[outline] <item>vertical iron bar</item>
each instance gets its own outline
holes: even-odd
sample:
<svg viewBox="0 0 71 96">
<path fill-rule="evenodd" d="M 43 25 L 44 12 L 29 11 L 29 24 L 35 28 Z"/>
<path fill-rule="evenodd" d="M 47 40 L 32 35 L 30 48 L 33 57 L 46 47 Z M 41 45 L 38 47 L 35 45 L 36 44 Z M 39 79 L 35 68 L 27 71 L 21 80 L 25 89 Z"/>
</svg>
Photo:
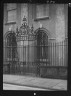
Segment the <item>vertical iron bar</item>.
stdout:
<svg viewBox="0 0 71 96">
<path fill-rule="evenodd" d="M 62 67 L 63 65 L 63 41 L 62 43 Z"/>
<path fill-rule="evenodd" d="M 65 39 L 64 42 L 64 67 L 65 65 L 65 46 L 66 48 L 65 43 Z"/>
<path fill-rule="evenodd" d="M 66 37 L 66 66 L 67 68 L 68 60 L 68 42 Z"/>
<path fill-rule="evenodd" d="M 25 65 L 26 63 L 26 46 L 24 46 L 25 48 Z M 26 73 L 27 71 L 27 64 L 26 66 Z"/>
<path fill-rule="evenodd" d="M 52 66 L 52 41 L 50 46 L 51 48 L 51 62 L 50 66 Z"/>
<path fill-rule="evenodd" d="M 68 54 L 67 56 L 68 51 L 67 46 L 68 48 L 67 41 L 67 37 L 66 40 L 66 45 L 65 43 L 66 47 L 66 59 L 65 57 L 66 61 L 66 66 L 67 68 L 67 64 Z"/>
<path fill-rule="evenodd" d="M 64 65 L 64 40 L 63 42 L 63 67 Z"/>
<path fill-rule="evenodd" d="M 65 38 L 65 52 L 64 50 L 65 54 L 65 65 L 66 67 L 67 60 L 66 56 L 67 56 L 66 52 L 67 54 L 67 50 L 66 46 L 67 48 L 66 40 Z"/>
<path fill-rule="evenodd" d="M 61 42 L 58 42 L 58 54 L 59 55 L 60 55 L 59 44 Z M 59 63 L 60 57 L 58 56 L 58 67 L 59 65 L 60 67 Z"/>
<path fill-rule="evenodd" d="M 62 41 L 60 45 L 61 45 L 61 67 L 62 65 L 62 61 L 63 63 L 62 57 L 62 53 L 63 55 L 62 50 Z"/>
<path fill-rule="evenodd" d="M 51 44 L 51 67 L 52 65 L 52 42 Z"/>
<path fill-rule="evenodd" d="M 28 37 L 28 73 L 29 71 L 29 35 Z"/>
<path fill-rule="evenodd" d="M 60 57 L 59 64 L 61 67 L 61 49 L 60 51 L 61 47 L 61 41 L 59 47 Z"/>
<path fill-rule="evenodd" d="M 23 75 L 24 73 L 24 39 L 23 41 L 23 60 L 22 65 L 23 63 L 23 69 L 22 67 L 23 71 Z"/>
<path fill-rule="evenodd" d="M 55 67 L 56 65 L 56 41 L 55 43 Z"/>
<path fill-rule="evenodd" d="M 55 65 L 55 41 L 54 43 L 54 67 Z"/>
<path fill-rule="evenodd" d="M 28 37 L 28 73 L 29 71 L 29 35 Z"/>
<path fill-rule="evenodd" d="M 63 67 L 64 65 L 64 41 L 62 41 L 63 43 Z"/>
<path fill-rule="evenodd" d="M 53 43 L 53 67 L 54 65 L 54 41 Z"/>
<path fill-rule="evenodd" d="M 53 65 L 53 41 L 52 43 L 52 67 Z"/>
<path fill-rule="evenodd" d="M 49 46 L 49 61 L 51 64 L 50 57 L 51 59 L 50 50 L 50 42 L 48 48 Z M 50 67 L 50 64 L 49 65 Z"/>
<path fill-rule="evenodd" d="M 51 59 L 50 50 L 50 42 L 48 46 L 49 50 L 49 61 L 51 64 L 50 57 Z M 49 65 L 50 67 L 50 64 Z"/>
</svg>

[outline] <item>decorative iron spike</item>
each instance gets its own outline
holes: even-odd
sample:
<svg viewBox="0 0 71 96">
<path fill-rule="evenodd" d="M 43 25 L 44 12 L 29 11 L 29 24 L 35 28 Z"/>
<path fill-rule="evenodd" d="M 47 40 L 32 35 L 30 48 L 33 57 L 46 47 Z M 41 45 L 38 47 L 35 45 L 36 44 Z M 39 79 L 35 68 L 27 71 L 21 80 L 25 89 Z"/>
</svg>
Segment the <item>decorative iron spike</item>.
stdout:
<svg viewBox="0 0 71 96">
<path fill-rule="evenodd" d="M 31 30 L 32 34 L 33 32 L 33 28 L 34 28 L 32 23 Z"/>
<path fill-rule="evenodd" d="M 16 33 L 18 36 L 19 31 L 18 33 L 18 25 L 16 29 Z"/>
</svg>

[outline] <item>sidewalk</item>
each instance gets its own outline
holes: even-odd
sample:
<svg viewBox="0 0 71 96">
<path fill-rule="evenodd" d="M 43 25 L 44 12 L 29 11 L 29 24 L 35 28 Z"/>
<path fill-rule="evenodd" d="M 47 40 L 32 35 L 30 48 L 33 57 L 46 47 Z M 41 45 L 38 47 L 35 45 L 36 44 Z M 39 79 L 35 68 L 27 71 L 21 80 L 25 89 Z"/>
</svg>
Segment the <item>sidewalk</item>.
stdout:
<svg viewBox="0 0 71 96">
<path fill-rule="evenodd" d="M 5 75 L 4 73 L 3 78 L 3 83 L 7 83 L 20 85 L 24 86 L 22 85 L 27 86 L 34 87 L 47 89 L 56 90 L 65 90 L 66 92 L 67 88 L 67 80 L 54 79 L 50 79 L 46 78 L 47 79 L 43 78 L 33 77 L 27 76 L 13 75 Z"/>
</svg>

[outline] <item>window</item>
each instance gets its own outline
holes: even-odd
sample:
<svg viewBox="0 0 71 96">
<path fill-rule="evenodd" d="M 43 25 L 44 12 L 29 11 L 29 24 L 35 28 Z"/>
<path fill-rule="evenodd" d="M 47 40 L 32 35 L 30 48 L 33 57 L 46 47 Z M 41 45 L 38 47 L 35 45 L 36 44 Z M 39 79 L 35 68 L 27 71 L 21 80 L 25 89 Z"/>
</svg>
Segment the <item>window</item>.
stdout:
<svg viewBox="0 0 71 96">
<path fill-rule="evenodd" d="M 15 3 L 8 3 L 7 6 L 7 23 L 14 22 L 16 22 L 16 7 L 17 7 Z"/>
<path fill-rule="evenodd" d="M 12 11 L 8 11 L 8 22 L 16 22 L 16 10 L 10 10 Z"/>
<path fill-rule="evenodd" d="M 38 4 L 40 5 L 36 5 L 36 19 L 40 18 L 44 18 L 49 17 L 49 5 L 47 4 Z"/>
<path fill-rule="evenodd" d="M 17 7 L 16 3 L 7 3 L 7 10 L 17 9 L 15 8 Z"/>
</svg>

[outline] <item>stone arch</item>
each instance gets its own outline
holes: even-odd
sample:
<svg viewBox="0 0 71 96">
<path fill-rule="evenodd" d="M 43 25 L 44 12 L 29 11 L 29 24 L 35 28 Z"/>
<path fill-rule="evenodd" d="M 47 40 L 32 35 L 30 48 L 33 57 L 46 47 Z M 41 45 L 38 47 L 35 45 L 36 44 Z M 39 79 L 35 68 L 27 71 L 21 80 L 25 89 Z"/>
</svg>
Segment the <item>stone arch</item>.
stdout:
<svg viewBox="0 0 71 96">
<path fill-rule="evenodd" d="M 37 35 L 39 31 L 41 32 L 42 30 L 45 34 L 46 32 L 46 34 L 48 37 L 49 38 L 50 33 L 47 29 L 42 27 L 43 28 L 39 28 L 34 31 L 35 34 Z"/>
<path fill-rule="evenodd" d="M 13 58 L 11 57 L 16 58 L 17 56 L 17 47 L 16 36 L 15 32 L 9 31 L 4 35 L 4 41 L 5 39 L 4 43 L 5 42 L 4 55 L 5 53 L 5 59 L 9 59 L 9 60 Z"/>
<path fill-rule="evenodd" d="M 15 37 L 16 35 L 17 34 L 13 31 L 7 31 L 4 35 L 4 39 L 5 41 L 7 37 L 10 33 L 14 33 Z"/>
</svg>

